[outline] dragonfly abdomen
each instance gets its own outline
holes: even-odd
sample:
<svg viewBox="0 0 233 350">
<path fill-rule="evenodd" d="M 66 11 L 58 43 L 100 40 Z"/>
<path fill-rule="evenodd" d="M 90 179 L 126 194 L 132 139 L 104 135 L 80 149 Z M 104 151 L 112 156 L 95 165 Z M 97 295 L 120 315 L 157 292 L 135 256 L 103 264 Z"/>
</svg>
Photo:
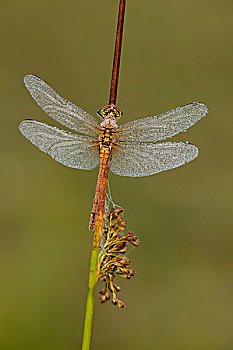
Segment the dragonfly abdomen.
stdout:
<svg viewBox="0 0 233 350">
<path fill-rule="evenodd" d="M 99 210 L 99 207 L 104 205 L 105 201 L 106 192 L 107 186 L 108 173 L 110 157 L 111 152 L 111 148 L 106 146 L 101 146 L 100 144 L 100 167 L 99 172 L 96 189 L 94 201 L 89 224 L 89 229 L 92 230 L 94 229 L 97 215 Z"/>
</svg>

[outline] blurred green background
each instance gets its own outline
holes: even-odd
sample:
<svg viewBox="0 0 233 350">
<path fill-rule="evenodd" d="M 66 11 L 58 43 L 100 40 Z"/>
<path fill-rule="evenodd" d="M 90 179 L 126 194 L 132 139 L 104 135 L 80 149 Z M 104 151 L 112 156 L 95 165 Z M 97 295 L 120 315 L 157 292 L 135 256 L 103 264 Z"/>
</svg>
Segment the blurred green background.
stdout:
<svg viewBox="0 0 233 350">
<path fill-rule="evenodd" d="M 140 237 L 141 245 L 129 254 L 138 275 L 131 281 L 120 281 L 123 290 L 120 297 L 127 305 L 123 311 L 109 303 L 100 306 L 97 294 L 93 330 L 92 349 L 221 350 L 233 350 L 233 289 L 232 270 L 233 260 L 232 209 L 233 86 L 233 2 L 210 0 L 172 1 L 128 0 L 127 6 L 118 98 L 118 104 L 124 111 L 123 123 L 144 116 L 155 115 L 194 101 L 205 102 L 209 107 L 209 115 L 185 133 L 173 137 L 174 141 L 188 141 L 200 147 L 200 155 L 198 159 L 183 167 L 146 178 L 125 178 L 109 174 L 113 200 L 124 208 L 128 227 Z M 23 75 L 30 73 L 40 76 L 62 95 L 93 115 L 108 101 L 118 2 L 106 0 L 16 1 L 1 1 L 0 11 L 1 51 L 0 78 L 1 100 L 1 135 L 0 139 L 1 165 L 0 177 L 1 197 L 0 205 L 1 227 L 0 258 L 1 279 L 0 296 L 1 350 L 41 350 L 80 349 L 92 236 L 87 229 L 98 171 L 82 171 L 66 168 L 35 148 L 18 132 L 17 125 L 22 119 L 31 118 L 58 126 L 34 102 L 23 85 Z"/>
</svg>

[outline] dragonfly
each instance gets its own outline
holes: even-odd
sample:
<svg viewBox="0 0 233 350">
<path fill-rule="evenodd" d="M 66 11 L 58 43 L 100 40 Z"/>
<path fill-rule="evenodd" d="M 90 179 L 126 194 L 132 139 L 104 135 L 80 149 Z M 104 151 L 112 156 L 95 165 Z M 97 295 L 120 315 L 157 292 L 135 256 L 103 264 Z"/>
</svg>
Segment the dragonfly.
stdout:
<svg viewBox="0 0 233 350">
<path fill-rule="evenodd" d="M 99 171 L 95 195 L 89 225 L 90 230 L 94 230 L 97 214 L 99 209 L 101 194 L 106 193 L 106 189 L 109 169 L 115 174 L 122 176 L 135 177 L 143 177 L 178 167 L 196 158 L 199 152 L 197 147 L 188 142 L 157 142 L 171 137 L 188 129 L 207 114 L 208 110 L 206 104 L 194 102 L 159 115 L 135 120 L 118 126 L 117 121 L 123 114 L 119 107 L 112 105 L 105 106 L 96 113 L 103 119 L 100 123 L 84 110 L 62 97 L 38 76 L 29 74 L 25 76 L 24 83 L 29 92 L 38 105 L 52 118 L 69 129 L 74 130 L 75 133 L 63 130 L 45 123 L 30 119 L 22 121 L 19 125 L 20 132 L 34 145 L 57 161 L 71 168 L 90 170 L 96 168 L 99 164 Z"/>
</svg>

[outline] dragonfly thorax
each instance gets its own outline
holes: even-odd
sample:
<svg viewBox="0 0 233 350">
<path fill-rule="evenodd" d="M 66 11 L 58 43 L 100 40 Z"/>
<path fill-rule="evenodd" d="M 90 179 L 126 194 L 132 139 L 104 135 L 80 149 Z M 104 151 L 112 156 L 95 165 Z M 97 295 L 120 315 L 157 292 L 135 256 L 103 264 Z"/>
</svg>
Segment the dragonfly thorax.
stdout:
<svg viewBox="0 0 233 350">
<path fill-rule="evenodd" d="M 100 129 L 101 131 L 99 137 L 100 149 L 102 148 L 106 149 L 107 147 L 110 151 L 115 138 L 115 134 L 114 129 L 116 128 L 110 127 L 106 127 L 102 125 L 105 122 L 101 123 L 101 127 Z M 115 124 L 116 126 L 116 123 Z"/>
<path fill-rule="evenodd" d="M 110 116 L 105 117 L 105 118 L 101 124 L 99 125 L 102 127 L 108 129 L 116 129 L 118 127 L 116 122 L 115 117 L 114 117 L 110 115 Z"/>
</svg>

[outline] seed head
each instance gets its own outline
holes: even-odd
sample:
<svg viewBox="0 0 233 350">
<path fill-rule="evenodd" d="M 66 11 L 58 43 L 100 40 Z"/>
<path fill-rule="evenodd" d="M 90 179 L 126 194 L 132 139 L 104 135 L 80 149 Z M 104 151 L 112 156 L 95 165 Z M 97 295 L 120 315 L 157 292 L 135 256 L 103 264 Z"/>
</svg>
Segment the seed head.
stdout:
<svg viewBox="0 0 233 350">
<path fill-rule="evenodd" d="M 139 246 L 139 240 L 131 230 L 125 234 L 124 232 L 127 222 L 125 219 L 123 222 L 123 208 L 117 208 L 112 207 L 104 216 L 105 222 L 103 229 L 103 245 L 100 251 L 99 258 L 99 277 L 104 283 L 104 288 L 100 292 L 101 296 L 100 301 L 103 303 L 110 299 L 110 294 L 112 294 L 112 303 L 122 308 L 124 307 L 124 303 L 118 299 L 116 294 L 122 289 L 114 283 L 115 278 L 118 276 L 122 277 L 126 279 L 130 279 L 135 275 L 135 271 L 129 268 L 131 262 L 125 254 L 127 253 L 129 244 L 135 246 Z"/>
</svg>

